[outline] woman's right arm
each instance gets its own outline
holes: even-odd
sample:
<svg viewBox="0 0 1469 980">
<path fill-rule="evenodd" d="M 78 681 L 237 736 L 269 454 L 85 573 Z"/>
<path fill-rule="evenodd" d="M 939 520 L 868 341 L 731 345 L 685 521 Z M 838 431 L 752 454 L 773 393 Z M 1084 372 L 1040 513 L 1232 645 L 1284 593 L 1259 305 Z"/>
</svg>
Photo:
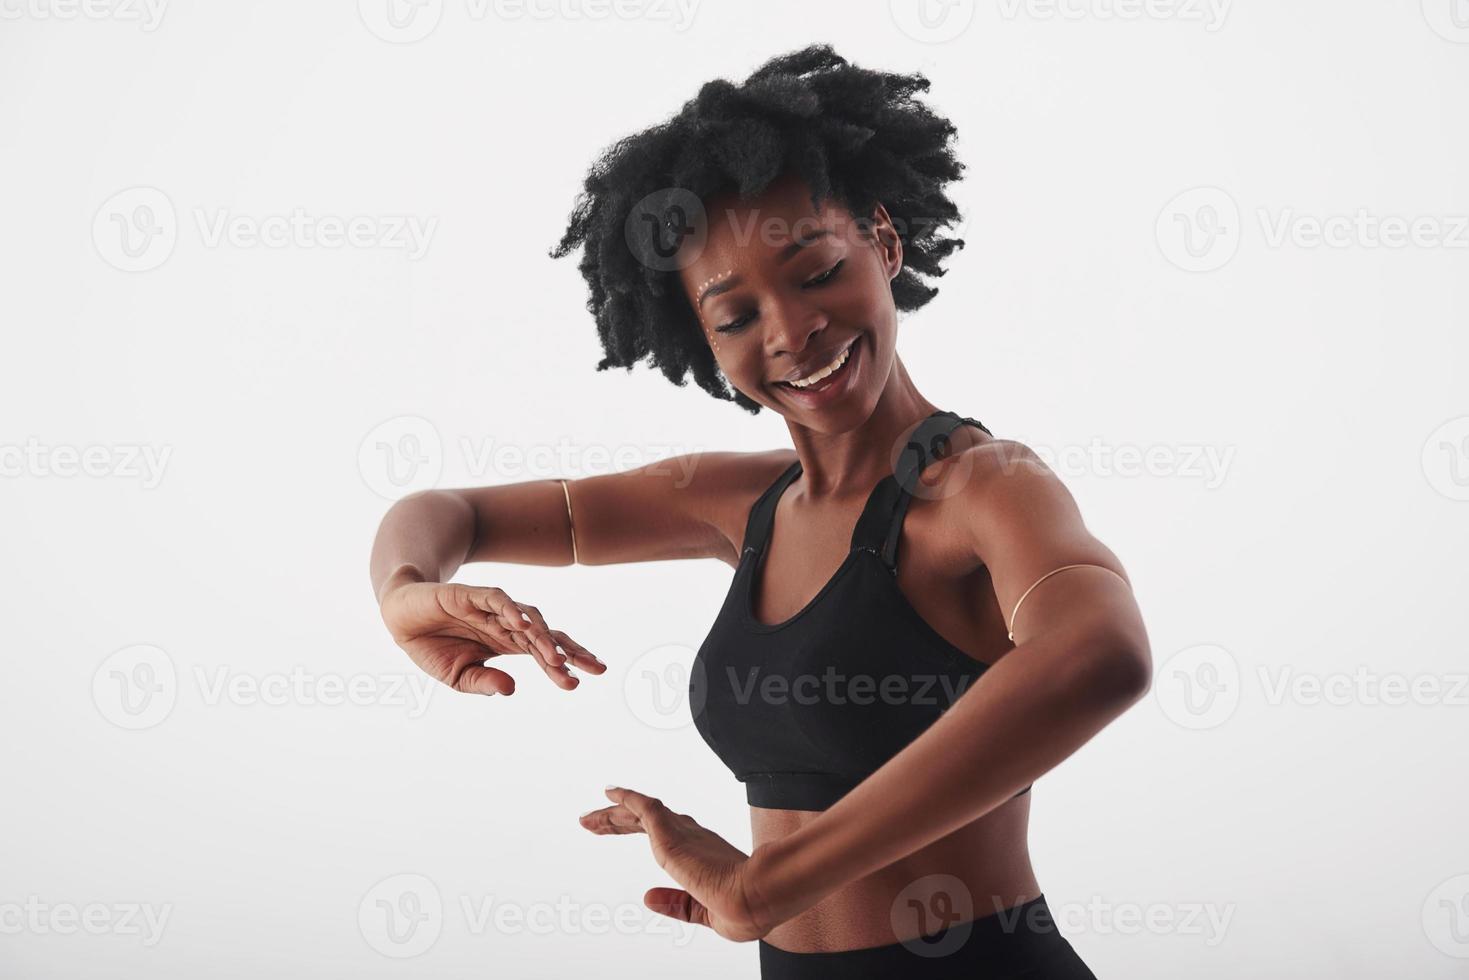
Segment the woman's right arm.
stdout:
<svg viewBox="0 0 1469 980">
<path fill-rule="evenodd" d="M 574 520 L 577 563 L 590 565 L 714 556 L 733 565 L 748 503 L 791 461 L 787 450 L 767 453 L 700 453 L 677 456 L 623 472 L 566 481 L 565 493 L 558 478 L 469 489 L 427 491 L 397 501 L 383 518 L 373 545 L 370 567 L 372 584 L 385 622 L 397 643 L 429 674 L 460 691 L 487 694 L 513 694 L 514 678 L 484 662 L 500 654 L 529 654 L 558 686 L 570 690 L 579 683 L 568 667 L 599 675 L 606 666 L 563 632 L 549 627 L 537 607 L 514 601 L 501 590 L 448 583 L 463 564 L 482 561 L 556 566 L 573 564 L 572 526 L 567 513 L 568 494 Z"/>
</svg>

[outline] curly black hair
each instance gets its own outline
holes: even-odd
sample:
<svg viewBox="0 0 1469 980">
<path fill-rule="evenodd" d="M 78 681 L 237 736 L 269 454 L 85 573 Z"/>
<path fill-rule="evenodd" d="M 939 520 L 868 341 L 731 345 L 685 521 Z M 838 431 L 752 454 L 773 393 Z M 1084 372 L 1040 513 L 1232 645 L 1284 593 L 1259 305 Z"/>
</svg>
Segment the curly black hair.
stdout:
<svg viewBox="0 0 1469 980">
<path fill-rule="evenodd" d="M 709 82 L 669 120 L 616 142 L 591 166 L 561 242 L 549 254 L 560 259 L 580 244 L 586 246 L 579 267 L 591 291 L 586 307 L 593 315 L 606 356 L 597 364 L 598 371 L 616 366 L 628 368 L 645 358 L 679 387 L 689 372 L 704 391 L 758 414 L 761 406 L 724 382 L 675 270 L 646 256 L 667 255 L 664 230 L 688 231 L 674 195 L 690 195 L 695 204 L 722 192 L 737 192 L 742 200 L 755 196 L 788 170 L 797 173 L 811 189 L 813 208 L 829 197 L 857 217 L 870 215 L 877 201 L 884 205 L 903 244 L 903 267 L 891 284 L 896 309 L 910 311 L 925 305 L 938 291 L 918 276 L 943 276 L 942 261 L 964 241 L 941 234 L 960 214 L 942 189 L 964 169 L 949 147 L 956 128 L 914 98 L 931 84 L 922 74 L 894 74 L 855 67 L 823 43 L 770 59 L 739 85 L 721 78 Z M 646 223 L 630 220 L 637 208 L 660 212 Z"/>
</svg>

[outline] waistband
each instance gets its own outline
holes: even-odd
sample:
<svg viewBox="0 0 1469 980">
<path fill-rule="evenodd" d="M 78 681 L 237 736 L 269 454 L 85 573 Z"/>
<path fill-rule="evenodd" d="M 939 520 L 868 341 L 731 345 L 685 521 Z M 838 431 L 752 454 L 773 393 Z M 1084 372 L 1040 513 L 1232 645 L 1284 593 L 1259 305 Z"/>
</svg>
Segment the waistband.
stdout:
<svg viewBox="0 0 1469 980">
<path fill-rule="evenodd" d="M 1061 973 L 1057 976 L 1092 977 L 1056 925 L 1043 895 L 1033 900 L 974 919 L 949 925 L 931 934 L 876 947 L 820 952 L 790 952 L 759 941 L 759 955 L 762 980 L 810 980 L 839 977 L 843 980 L 888 980 L 892 978 L 963 978 L 967 980 L 1006 980 L 1057 960 L 1073 965 L 1078 972 Z"/>
</svg>

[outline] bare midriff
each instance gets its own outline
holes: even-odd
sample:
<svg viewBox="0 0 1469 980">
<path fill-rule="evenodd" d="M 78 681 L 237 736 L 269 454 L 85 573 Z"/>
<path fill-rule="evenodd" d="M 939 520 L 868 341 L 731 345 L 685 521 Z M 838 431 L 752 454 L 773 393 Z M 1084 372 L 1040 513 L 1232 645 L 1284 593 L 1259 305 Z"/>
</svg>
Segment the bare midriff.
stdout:
<svg viewBox="0 0 1469 980">
<path fill-rule="evenodd" d="M 763 940 L 780 949 L 795 952 L 839 951 L 885 945 L 932 933 L 945 926 L 1012 908 L 1041 894 L 1030 863 L 1027 841 L 1030 794 L 1021 795 L 969 824 L 898 861 L 843 886 L 797 916 L 778 925 Z M 756 846 L 785 837 L 819 816 L 818 812 L 751 807 L 752 836 Z"/>
</svg>

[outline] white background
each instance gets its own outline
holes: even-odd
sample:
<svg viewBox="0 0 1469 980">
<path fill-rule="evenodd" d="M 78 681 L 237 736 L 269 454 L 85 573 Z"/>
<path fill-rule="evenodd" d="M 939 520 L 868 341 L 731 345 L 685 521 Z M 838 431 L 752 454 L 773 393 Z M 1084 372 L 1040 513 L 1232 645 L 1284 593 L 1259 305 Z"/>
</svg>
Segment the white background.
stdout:
<svg viewBox="0 0 1469 980">
<path fill-rule="evenodd" d="M 750 835 L 740 787 L 668 702 L 721 602 L 731 572 L 716 561 L 563 569 L 475 566 L 461 580 L 506 587 L 612 665 L 568 695 L 522 669 L 515 698 L 406 697 L 421 678 L 381 628 L 367 580 L 368 546 L 388 500 L 420 485 L 459 486 L 607 472 L 684 451 L 788 446 L 785 426 L 639 369 L 595 373 L 600 350 L 574 260 L 549 260 L 589 162 L 614 139 L 665 118 L 711 77 L 741 78 L 769 56 L 823 40 L 860 65 L 928 74 L 931 104 L 958 125 L 966 228 L 938 300 L 901 323 L 900 353 L 926 396 L 1052 455 L 1095 533 L 1119 554 L 1135 583 L 1157 660 L 1154 693 L 1035 788 L 1031 846 L 1042 886 L 1073 943 L 1101 977 L 1462 977 L 1469 968 L 1463 607 L 1469 530 L 1469 395 L 1466 391 L 1469 9 L 1461 0 L 1129 5 L 1126 0 L 933 4 L 926 29 L 909 3 L 734 3 L 514 6 L 432 0 L 394 29 L 382 0 L 232 4 L 0 0 L 0 312 L 4 334 L 0 413 L 0 593 L 7 636 L 0 699 L 7 791 L 0 809 L 0 975 L 19 977 L 753 977 L 757 948 L 679 931 L 639 908 L 644 889 L 665 882 L 641 837 L 595 838 L 574 823 L 612 781 L 658 795 L 745 847 Z M 299 211 L 307 223 L 366 218 L 364 245 L 212 236 L 220 219 L 246 231 Z M 404 216 L 431 230 L 419 255 L 391 232 Z M 410 913 L 419 899 L 418 931 L 388 933 L 384 908 Z M 1381 230 L 1417 220 L 1417 242 L 1384 245 Z M 320 704 L 348 681 L 368 703 Z M 153 933 L 129 905 L 168 917 Z M 1332 245 L 1311 238 L 1313 222 L 1341 233 Z"/>
</svg>

